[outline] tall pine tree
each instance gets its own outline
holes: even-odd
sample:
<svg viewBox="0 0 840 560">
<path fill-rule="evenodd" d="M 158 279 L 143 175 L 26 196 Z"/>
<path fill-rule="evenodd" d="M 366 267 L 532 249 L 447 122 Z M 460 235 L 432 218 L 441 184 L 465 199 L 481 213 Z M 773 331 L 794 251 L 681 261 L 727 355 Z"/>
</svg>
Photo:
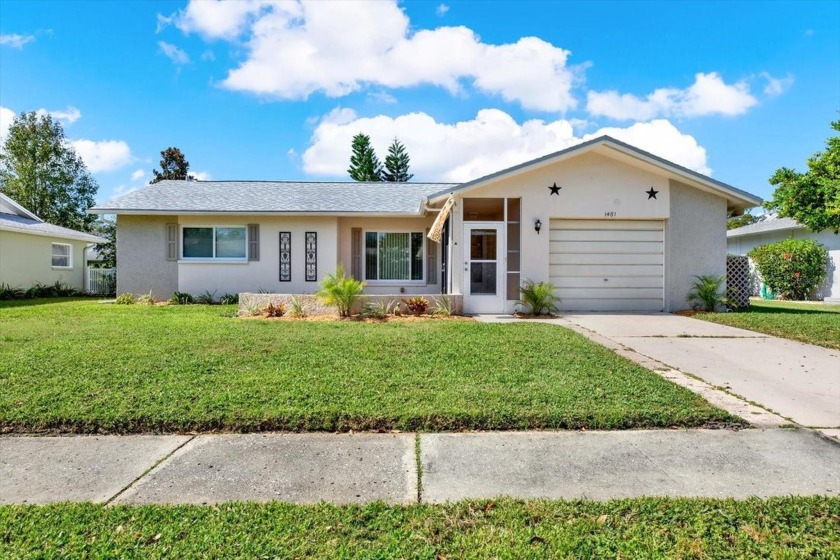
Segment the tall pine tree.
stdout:
<svg viewBox="0 0 840 560">
<path fill-rule="evenodd" d="M 165 150 L 161 151 L 161 158 L 160 163 L 161 171 L 153 170 L 154 178 L 149 182 L 152 184 L 165 180 L 193 180 L 192 176 L 188 174 L 189 168 L 189 163 L 185 158 L 184 154 L 176 147 L 170 147 Z"/>
<path fill-rule="evenodd" d="M 409 173 L 410 158 L 404 145 L 395 137 L 388 150 L 388 155 L 385 160 L 385 170 L 383 174 L 383 180 L 390 182 L 408 182 L 414 175 Z"/>
<path fill-rule="evenodd" d="M 370 143 L 370 139 L 367 135 L 360 133 L 354 136 L 352 143 L 352 152 L 348 172 L 351 178 L 360 182 L 378 182 L 382 180 L 382 168 L 373 148 Z"/>
</svg>

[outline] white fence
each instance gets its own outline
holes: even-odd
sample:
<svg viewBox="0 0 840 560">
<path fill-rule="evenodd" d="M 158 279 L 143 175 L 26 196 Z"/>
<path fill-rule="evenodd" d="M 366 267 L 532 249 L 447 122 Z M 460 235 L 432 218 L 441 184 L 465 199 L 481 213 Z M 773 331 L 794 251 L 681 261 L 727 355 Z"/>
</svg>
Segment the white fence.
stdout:
<svg viewBox="0 0 840 560">
<path fill-rule="evenodd" d="M 87 292 L 91 294 L 104 295 L 110 295 L 114 294 L 116 287 L 116 268 L 87 268 Z"/>
</svg>

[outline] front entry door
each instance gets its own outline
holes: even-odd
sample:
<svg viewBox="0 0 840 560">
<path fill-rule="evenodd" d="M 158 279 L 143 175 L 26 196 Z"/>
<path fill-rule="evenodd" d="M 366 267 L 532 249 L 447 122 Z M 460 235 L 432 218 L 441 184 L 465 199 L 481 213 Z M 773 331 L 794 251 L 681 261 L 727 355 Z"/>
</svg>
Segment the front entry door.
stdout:
<svg viewBox="0 0 840 560">
<path fill-rule="evenodd" d="M 480 223 L 473 222 L 464 224 L 464 293 L 464 312 L 469 313 L 503 313 L 505 306 L 505 298 L 503 280 L 505 276 L 504 258 L 505 250 L 503 222 Z"/>
</svg>

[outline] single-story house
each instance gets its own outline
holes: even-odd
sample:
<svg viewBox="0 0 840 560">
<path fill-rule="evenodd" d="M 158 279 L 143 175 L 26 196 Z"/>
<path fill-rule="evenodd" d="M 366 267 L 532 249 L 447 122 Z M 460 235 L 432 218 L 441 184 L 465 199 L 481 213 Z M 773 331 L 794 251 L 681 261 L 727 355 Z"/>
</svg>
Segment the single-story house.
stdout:
<svg viewBox="0 0 840 560">
<path fill-rule="evenodd" d="M 827 231 L 816 233 L 812 232 L 791 218 L 782 218 L 772 217 L 765 220 L 727 231 L 727 249 L 729 254 L 738 255 L 746 255 L 755 247 L 788 239 L 812 239 L 821 244 L 827 249 L 829 258 L 826 267 L 826 279 L 814 297 L 833 303 L 840 303 L 840 235 Z M 756 278 L 752 283 L 754 287 L 760 285 Z M 751 267 L 752 273 L 756 275 L 755 269 Z"/>
<path fill-rule="evenodd" d="M 499 313 L 513 311 L 524 279 L 554 282 L 564 310 L 675 310 L 687 307 L 686 296 L 697 274 L 725 275 L 727 212 L 739 212 L 762 203 L 760 198 L 609 137 L 604 136 L 463 184 L 404 183 L 209 181 L 161 181 L 94 207 L 91 212 L 117 215 L 118 292 L 151 293 L 164 299 L 174 291 L 227 293 L 264 291 L 305 294 L 317 291 L 319 280 L 339 263 L 356 278 L 365 280 L 367 294 L 460 294 L 466 313 Z"/>
<path fill-rule="evenodd" d="M 94 244 L 103 243 L 107 240 L 97 236 L 47 223 L 3 193 L 0 193 L 0 283 L 13 287 L 27 289 L 38 283 L 48 285 L 59 282 L 79 290 L 85 290 L 85 250 Z"/>
</svg>

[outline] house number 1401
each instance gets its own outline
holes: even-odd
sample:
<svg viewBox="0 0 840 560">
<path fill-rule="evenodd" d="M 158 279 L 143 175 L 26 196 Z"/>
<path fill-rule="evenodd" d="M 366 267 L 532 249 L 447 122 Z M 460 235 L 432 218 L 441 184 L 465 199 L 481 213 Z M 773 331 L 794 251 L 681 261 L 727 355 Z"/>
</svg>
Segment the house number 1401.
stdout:
<svg viewBox="0 0 840 560">
<path fill-rule="evenodd" d="M 617 212 L 613 211 L 608 211 L 604 213 L 604 217 L 615 217 L 617 216 Z"/>
</svg>

